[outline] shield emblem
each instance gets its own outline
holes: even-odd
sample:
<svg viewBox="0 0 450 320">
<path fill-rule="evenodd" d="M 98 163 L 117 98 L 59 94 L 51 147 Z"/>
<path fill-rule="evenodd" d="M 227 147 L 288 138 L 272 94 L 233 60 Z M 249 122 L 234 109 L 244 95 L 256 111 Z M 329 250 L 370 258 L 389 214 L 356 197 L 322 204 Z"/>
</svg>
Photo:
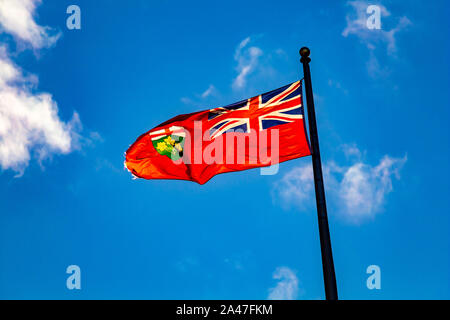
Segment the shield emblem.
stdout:
<svg viewBox="0 0 450 320">
<path fill-rule="evenodd" d="M 150 134 L 153 146 L 158 153 L 162 155 L 166 156 L 175 161 L 179 159 L 183 156 L 183 151 L 185 138 L 186 134 L 185 133 L 184 128 L 175 126 L 169 128 L 149 133 Z"/>
</svg>

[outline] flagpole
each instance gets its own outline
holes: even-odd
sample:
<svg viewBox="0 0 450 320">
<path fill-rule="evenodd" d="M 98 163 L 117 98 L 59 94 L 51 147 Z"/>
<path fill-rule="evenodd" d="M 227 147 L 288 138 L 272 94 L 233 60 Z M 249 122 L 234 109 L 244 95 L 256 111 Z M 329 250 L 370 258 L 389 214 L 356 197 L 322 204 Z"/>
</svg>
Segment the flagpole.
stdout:
<svg viewBox="0 0 450 320">
<path fill-rule="evenodd" d="M 309 63 L 312 60 L 309 58 L 310 50 L 306 47 L 302 47 L 299 52 L 301 56 L 300 60 L 303 65 L 303 67 L 308 114 L 308 119 L 311 147 L 315 189 L 320 241 L 324 281 L 325 287 L 326 300 L 338 300 L 336 280 L 334 266 L 328 222 L 325 195 L 319 145 L 313 95 Z"/>
</svg>

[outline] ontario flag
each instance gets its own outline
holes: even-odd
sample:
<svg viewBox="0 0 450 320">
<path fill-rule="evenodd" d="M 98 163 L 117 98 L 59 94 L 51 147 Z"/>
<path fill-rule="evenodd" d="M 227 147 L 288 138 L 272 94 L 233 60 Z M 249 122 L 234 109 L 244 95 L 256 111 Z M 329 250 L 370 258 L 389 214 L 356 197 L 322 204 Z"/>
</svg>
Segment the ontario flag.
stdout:
<svg viewBox="0 0 450 320">
<path fill-rule="evenodd" d="M 292 159 L 310 155 L 311 153 L 306 133 L 302 100 L 302 82 L 298 81 L 278 89 L 226 106 L 177 116 L 157 126 L 139 137 L 126 152 L 125 166 L 135 177 L 147 179 L 178 179 L 194 181 L 202 185 L 218 174 L 274 165 Z"/>
</svg>

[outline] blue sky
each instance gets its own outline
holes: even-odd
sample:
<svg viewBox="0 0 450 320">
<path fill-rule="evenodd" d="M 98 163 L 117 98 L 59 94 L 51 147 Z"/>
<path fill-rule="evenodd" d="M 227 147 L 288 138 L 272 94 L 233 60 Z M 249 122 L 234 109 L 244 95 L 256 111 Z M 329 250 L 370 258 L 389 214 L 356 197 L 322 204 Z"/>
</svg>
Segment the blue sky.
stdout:
<svg viewBox="0 0 450 320">
<path fill-rule="evenodd" d="M 22 24 L 11 18 L 9 5 L 0 6 L 0 247 L 0 298 L 7 299 L 117 299 L 324 299 L 317 221 L 311 178 L 310 156 L 283 163 L 277 175 L 261 176 L 259 169 L 220 175 L 202 186 L 190 182 L 133 180 L 123 167 L 124 151 L 140 134 L 175 115 L 225 105 L 284 85 L 303 77 L 297 49 L 307 44 L 311 50 L 311 69 L 327 195 L 330 226 L 339 294 L 341 299 L 450 299 L 449 136 L 449 43 L 448 2 L 392 1 L 375 2 L 381 9 L 381 30 L 370 30 L 365 27 L 367 3 L 338 1 L 217 2 L 129 1 L 30 1 Z M 81 30 L 66 29 L 66 8 L 73 3 L 81 7 Z M 81 290 L 66 289 L 66 267 L 77 264 L 81 269 Z M 366 267 L 377 264 L 381 270 L 381 290 L 368 290 Z"/>
</svg>

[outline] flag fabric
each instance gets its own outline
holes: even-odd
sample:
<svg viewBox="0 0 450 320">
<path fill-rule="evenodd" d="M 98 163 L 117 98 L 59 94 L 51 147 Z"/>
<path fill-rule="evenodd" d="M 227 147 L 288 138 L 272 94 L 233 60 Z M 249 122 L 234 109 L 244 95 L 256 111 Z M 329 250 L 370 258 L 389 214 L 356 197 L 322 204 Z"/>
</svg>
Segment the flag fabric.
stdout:
<svg viewBox="0 0 450 320">
<path fill-rule="evenodd" d="M 142 135 L 130 146 L 125 155 L 125 166 L 135 177 L 147 179 L 178 179 L 194 181 L 202 185 L 217 174 L 273 165 L 292 159 L 310 155 L 311 153 L 306 133 L 302 100 L 302 82 L 298 81 L 278 89 L 226 106 L 177 116 L 161 124 Z"/>
</svg>

